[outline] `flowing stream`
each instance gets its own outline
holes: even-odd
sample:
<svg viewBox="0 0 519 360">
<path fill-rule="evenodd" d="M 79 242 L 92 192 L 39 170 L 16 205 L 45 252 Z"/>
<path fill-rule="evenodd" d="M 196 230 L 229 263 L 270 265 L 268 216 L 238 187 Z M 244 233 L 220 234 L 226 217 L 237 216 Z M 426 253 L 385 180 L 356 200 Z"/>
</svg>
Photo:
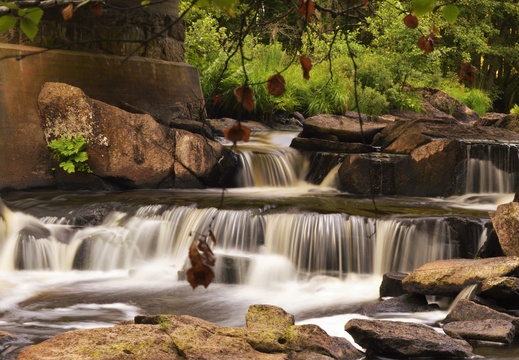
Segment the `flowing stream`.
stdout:
<svg viewBox="0 0 519 360">
<path fill-rule="evenodd" d="M 488 219 L 488 211 L 512 199 L 517 159 L 517 150 L 509 151 L 505 159 L 481 156 L 486 150 L 478 150 L 478 158 L 467 158 L 467 194 L 447 199 L 380 197 L 373 199 L 342 193 L 335 188 L 338 158 L 326 164 L 327 173 L 312 177 L 321 179 L 319 186 L 306 181 L 317 160 L 287 147 L 296 133 L 254 132 L 251 143 L 237 147 L 242 165 L 237 171 L 239 187 L 234 189 L 180 190 L 145 190 L 121 192 L 15 192 L 6 194 L 0 204 L 0 330 L 23 335 L 18 341 L 0 349 L 0 355 L 8 357 L 21 348 L 67 330 L 110 326 L 141 313 L 149 314 L 164 313 L 193 315 L 226 326 L 243 326 L 248 305 L 263 303 L 277 305 L 294 314 L 298 323 L 316 323 L 332 335 L 349 337 L 343 329 L 348 319 L 361 316 L 357 312 L 361 305 L 377 300 L 382 275 L 389 271 L 408 272 L 429 261 L 472 255 L 485 239 L 484 224 Z M 216 235 L 216 279 L 209 287 L 192 289 L 184 278 L 189 244 L 210 230 Z M 386 318 L 434 324 L 445 317 L 447 308 L 433 312 L 415 314 L 385 314 Z M 517 358 L 519 351 L 516 347 L 480 347 L 475 350 L 486 359 Z M 472 225 L 461 239 L 450 224 L 458 217 L 469 219 Z"/>
</svg>

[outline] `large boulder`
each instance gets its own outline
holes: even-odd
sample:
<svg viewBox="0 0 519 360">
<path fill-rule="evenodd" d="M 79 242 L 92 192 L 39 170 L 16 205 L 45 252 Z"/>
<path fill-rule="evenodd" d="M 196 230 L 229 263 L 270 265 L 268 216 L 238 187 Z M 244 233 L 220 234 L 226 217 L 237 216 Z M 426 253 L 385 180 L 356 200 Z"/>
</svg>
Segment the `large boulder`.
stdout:
<svg viewBox="0 0 519 360">
<path fill-rule="evenodd" d="M 505 129 L 484 127 L 468 126 L 450 118 L 418 118 L 411 120 L 398 120 L 386 126 L 375 135 L 372 145 L 380 149 L 380 153 L 372 154 L 347 154 L 339 171 L 339 177 L 342 190 L 352 193 L 361 194 L 403 195 L 414 196 L 439 196 L 446 197 L 463 193 L 466 175 L 466 161 L 469 149 L 468 144 L 475 141 L 486 143 L 498 140 L 515 142 L 519 141 L 519 134 Z"/>
<path fill-rule="evenodd" d="M 425 101 L 437 109 L 444 113 L 452 115 L 457 120 L 463 123 L 471 124 L 479 120 L 480 116 L 474 111 L 467 106 L 441 90 L 428 88 L 423 88 L 419 90 Z"/>
<path fill-rule="evenodd" d="M 370 121 L 364 116 L 361 127 L 357 113 L 349 113 L 347 116 L 343 115 L 338 115 L 322 114 L 307 118 L 303 125 L 303 130 L 300 136 L 308 138 L 311 137 L 334 140 L 344 142 L 354 142 L 368 144 L 373 140 L 374 136 L 385 128 L 387 123 L 375 121 Z"/>
<path fill-rule="evenodd" d="M 82 134 L 85 138 L 87 143 L 88 162 L 94 175 L 117 183 L 125 187 L 189 187 L 198 188 L 210 185 L 217 185 L 220 158 L 228 152 L 221 144 L 187 131 L 168 128 L 160 124 L 148 114 L 133 114 L 102 102 L 89 98 L 81 89 L 62 83 L 45 83 L 38 98 L 39 109 L 46 142 L 63 136 L 72 137 Z"/>
<path fill-rule="evenodd" d="M 334 359 L 351 360 L 358 359 L 363 355 L 345 339 L 327 335 L 322 329 L 314 325 L 294 325 L 293 316 L 274 306 L 262 305 L 255 305 L 250 307 L 246 317 L 246 328 L 223 327 L 191 316 L 162 315 L 158 316 L 137 316 L 133 322 L 109 328 L 71 331 L 56 336 L 39 344 L 28 347 L 19 354 L 17 360 L 34 360 L 44 358 L 48 360 L 75 359 L 151 359 L 155 360 L 168 359 L 209 359 L 213 360 L 242 359 L 260 360 L 317 359 Z"/>
<path fill-rule="evenodd" d="M 495 257 L 497 258 L 479 259 L 461 259 L 441 260 L 435 261 L 425 264 L 412 272 L 402 281 L 405 292 L 412 293 L 439 295 L 453 295 L 458 293 L 468 285 L 477 284 L 488 278 L 519 273 L 519 257 Z"/>
<path fill-rule="evenodd" d="M 447 139 L 459 141 L 468 141 L 472 142 L 479 141 L 508 141 L 515 142 L 519 141 L 519 134 L 506 129 L 476 126 L 468 126 L 460 123 L 455 120 L 424 118 L 420 118 L 410 121 L 397 121 L 385 127 L 375 138 L 373 144 L 381 147 L 382 151 L 394 153 L 404 153 L 409 154 L 415 149 L 430 142 L 440 139 Z"/>
<path fill-rule="evenodd" d="M 125 103 L 150 114 L 157 119 L 166 121 L 172 119 L 200 119 L 203 98 L 197 69 L 185 63 L 178 63 L 134 57 L 122 62 L 122 57 L 61 50 L 52 50 L 16 45 L 0 44 L 0 57 L 5 58 L 0 63 L 0 141 L 2 147 L 0 154 L 0 167 L 2 171 L 0 178 L 0 190 L 9 189 L 28 189 L 38 187 L 55 187 L 55 179 L 38 111 L 37 99 L 44 83 L 49 82 L 66 82 L 81 89 L 90 97 L 118 107 Z"/>
<path fill-rule="evenodd" d="M 508 256 L 519 256 L 519 202 L 512 202 L 510 203 L 502 204 L 498 206 L 495 212 L 490 213 L 490 217 L 495 231 L 498 237 L 500 246 L 504 254 Z"/>
<path fill-rule="evenodd" d="M 345 326 L 345 330 L 352 336 L 356 343 L 365 348 L 368 356 L 373 355 L 394 358 L 428 357 L 443 358 L 467 358 L 473 356 L 471 345 L 464 341 L 455 340 L 444 334 L 439 333 L 431 327 L 421 324 L 393 321 L 368 320 L 360 319 L 352 319 Z"/>
</svg>

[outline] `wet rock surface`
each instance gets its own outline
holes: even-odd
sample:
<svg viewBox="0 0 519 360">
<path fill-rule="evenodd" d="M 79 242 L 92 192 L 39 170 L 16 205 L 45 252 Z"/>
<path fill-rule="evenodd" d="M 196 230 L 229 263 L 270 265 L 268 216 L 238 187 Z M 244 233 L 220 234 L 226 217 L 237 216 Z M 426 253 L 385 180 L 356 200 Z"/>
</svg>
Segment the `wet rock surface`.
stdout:
<svg viewBox="0 0 519 360">
<path fill-rule="evenodd" d="M 494 342 L 506 343 L 508 344 L 512 342 L 515 336 L 515 326 L 510 321 L 502 320 L 486 319 L 488 320 L 476 321 L 459 321 L 446 324 L 443 329 L 446 334 L 454 338 L 461 338 L 467 340 L 476 340 Z"/>
<path fill-rule="evenodd" d="M 241 359 L 264 360 L 315 359 L 333 359 L 352 360 L 361 358 L 362 354 L 345 339 L 327 335 L 322 329 L 315 325 L 294 325 L 294 317 L 278 307 L 266 305 L 252 305 L 246 315 L 246 328 L 224 327 L 190 316 L 157 315 L 153 316 L 138 316 L 131 322 L 108 328 L 72 331 L 58 335 L 39 344 L 28 347 L 19 354 L 17 360 L 64 359 L 148 359 L 152 360 L 171 359 Z"/>
<path fill-rule="evenodd" d="M 403 280 L 403 287 L 406 292 L 411 293 L 429 294 L 433 295 L 450 294 L 456 294 L 463 290 L 466 286 L 479 283 L 485 279 L 519 272 L 519 257 L 496 257 L 498 258 L 478 259 L 463 259 L 441 260 L 428 263 L 415 270 Z"/>
<path fill-rule="evenodd" d="M 395 358 L 430 357 L 447 358 L 451 357 L 458 358 L 464 358 L 473 356 L 472 349 L 468 343 L 456 340 L 446 335 L 439 333 L 432 328 L 425 325 L 405 322 L 356 319 L 352 319 L 345 326 L 345 330 L 354 338 L 355 342 L 367 349 L 365 354 Z"/>
</svg>

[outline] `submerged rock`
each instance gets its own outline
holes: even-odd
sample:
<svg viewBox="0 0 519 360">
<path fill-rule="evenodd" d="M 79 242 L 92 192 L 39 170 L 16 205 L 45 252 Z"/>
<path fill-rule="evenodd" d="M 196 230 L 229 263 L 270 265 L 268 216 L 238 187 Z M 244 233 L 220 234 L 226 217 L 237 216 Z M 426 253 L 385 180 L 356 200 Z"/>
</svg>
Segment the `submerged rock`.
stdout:
<svg viewBox="0 0 519 360">
<path fill-rule="evenodd" d="M 406 294 L 365 306 L 360 311 L 360 313 L 369 316 L 374 316 L 380 313 L 402 313 L 423 312 L 430 311 L 431 309 L 425 296 L 420 294 Z"/>
<path fill-rule="evenodd" d="M 352 319 L 345 326 L 345 330 L 352 336 L 356 343 L 365 348 L 368 356 L 373 355 L 394 358 L 427 357 L 447 358 L 451 357 L 458 358 L 464 358 L 473 356 L 472 349 L 470 345 L 464 341 L 455 340 L 448 336 L 437 332 L 432 328 L 425 325 L 412 323 L 393 321 Z"/>
<path fill-rule="evenodd" d="M 223 327 L 191 316 L 160 315 L 152 316 L 137 316 L 134 321 L 109 328 L 70 331 L 56 336 L 39 344 L 28 347 L 19 354 L 17 360 L 38 360 L 44 358 L 48 360 L 77 359 L 147 359 L 152 360 L 171 359 L 198 359 L 225 360 L 230 359 L 243 360 L 335 359 L 352 360 L 361 358 L 362 354 L 344 338 L 332 337 L 315 325 L 294 325 L 294 317 L 278 307 L 266 305 L 252 305 L 246 316 L 246 328 Z"/>
<path fill-rule="evenodd" d="M 468 285 L 479 283 L 485 279 L 500 276 L 510 275 L 519 271 L 519 257 L 497 257 L 485 259 L 462 259 L 440 260 L 428 263 L 415 270 L 406 277 L 403 281 L 404 290 L 409 293 L 415 293 L 437 295 L 450 295 L 457 294 Z"/>
</svg>

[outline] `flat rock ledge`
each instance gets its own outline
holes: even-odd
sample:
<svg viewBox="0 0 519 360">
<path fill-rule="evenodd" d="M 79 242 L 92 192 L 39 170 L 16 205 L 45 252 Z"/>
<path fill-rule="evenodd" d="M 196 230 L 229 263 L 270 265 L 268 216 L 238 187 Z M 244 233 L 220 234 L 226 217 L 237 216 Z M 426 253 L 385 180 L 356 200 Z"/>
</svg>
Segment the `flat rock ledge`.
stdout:
<svg viewBox="0 0 519 360">
<path fill-rule="evenodd" d="M 277 307 L 268 305 L 251 305 L 246 315 L 246 327 L 224 327 L 190 316 L 161 315 L 151 316 L 136 316 L 134 321 L 109 328 L 70 331 L 56 336 L 39 344 L 24 349 L 18 356 L 17 360 L 76 360 L 87 359 L 106 360 L 110 359 L 171 360 L 179 359 L 244 360 L 300 360 L 307 359 L 324 360 L 339 359 L 348 360 L 359 359 L 364 355 L 344 338 L 330 336 L 317 325 L 294 325 L 294 316 Z"/>
<path fill-rule="evenodd" d="M 441 260 L 431 262 L 423 265 L 408 275 L 402 282 L 404 291 L 408 293 L 414 293 L 430 295 L 455 295 L 464 289 L 467 285 L 477 284 L 488 278 L 517 274 L 519 267 L 519 257 L 510 256 L 508 257 L 496 257 L 484 259 L 463 259 Z"/>
</svg>

